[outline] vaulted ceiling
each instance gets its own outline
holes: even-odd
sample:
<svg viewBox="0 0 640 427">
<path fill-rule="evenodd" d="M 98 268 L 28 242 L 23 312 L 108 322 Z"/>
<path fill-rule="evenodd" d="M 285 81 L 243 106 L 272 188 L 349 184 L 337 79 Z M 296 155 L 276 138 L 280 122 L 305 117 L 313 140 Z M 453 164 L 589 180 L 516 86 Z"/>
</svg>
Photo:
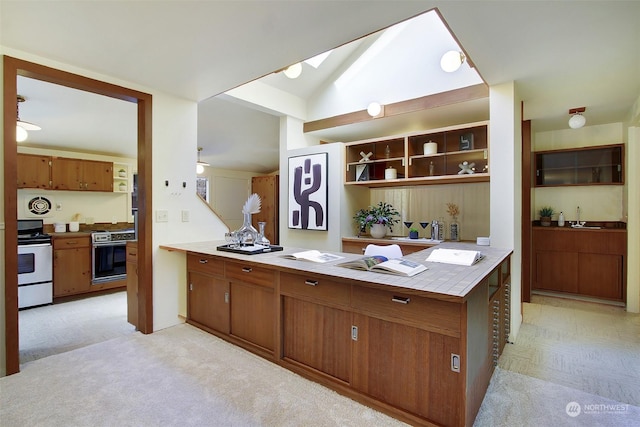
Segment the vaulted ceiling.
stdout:
<svg viewBox="0 0 640 427">
<path fill-rule="evenodd" d="M 277 167 L 266 162 L 232 163 L 249 146 L 264 142 L 264 160 L 277 153 L 277 141 L 263 133 L 277 131 L 277 117 L 212 98 L 220 93 L 262 76 L 277 87 L 275 70 L 354 40 L 437 6 L 441 15 L 488 85 L 515 81 L 524 105 L 524 118 L 532 120 L 534 130 L 566 129 L 569 108 L 586 106 L 587 125 L 628 121 L 632 106 L 640 94 L 640 25 L 640 2 L 606 1 L 580 2 L 544 2 L 471 1 L 441 2 L 392 1 L 336 2 L 314 1 L 223 1 L 209 2 L 171 1 L 87 2 L 9 1 L 0 2 L 0 42 L 4 54 L 33 54 L 199 102 L 199 145 L 203 146 L 203 160 L 229 168 L 267 172 Z M 43 125 L 55 114 L 50 110 L 46 118 L 36 114 L 39 94 L 23 93 L 29 100 L 20 107 L 21 118 Z M 306 84 L 292 81 L 299 97 L 311 99 L 326 80 Z M 393 127 L 381 123 L 328 136 L 335 141 L 352 131 L 351 139 L 366 131 L 385 132 Z M 100 125 L 116 120 L 122 132 L 130 125 L 115 112 L 100 115 Z M 406 67 L 413 67 L 428 41 L 415 41 L 415 56 L 408 56 Z M 94 129 L 84 140 L 99 140 L 101 147 L 111 146 L 106 140 L 108 133 Z M 463 114 L 461 110 L 440 112 L 440 118 L 431 119 L 434 125 L 454 114 Z M 76 137 L 81 138 L 80 113 L 73 113 Z M 73 106 L 83 105 L 80 99 L 68 94 L 60 96 Z M 91 100 L 83 113 L 94 107 L 113 108 Z M 422 118 L 406 116 L 407 121 L 419 122 Z M 223 123 L 239 123 L 243 126 L 223 127 Z M 486 104 L 469 110 L 486 110 Z M 58 104 L 57 113 L 63 113 L 63 104 Z M 240 114 L 232 119 L 233 109 Z M 113 137 L 121 139 L 128 137 L 120 134 Z M 68 124 L 61 131 L 70 132 Z"/>
</svg>

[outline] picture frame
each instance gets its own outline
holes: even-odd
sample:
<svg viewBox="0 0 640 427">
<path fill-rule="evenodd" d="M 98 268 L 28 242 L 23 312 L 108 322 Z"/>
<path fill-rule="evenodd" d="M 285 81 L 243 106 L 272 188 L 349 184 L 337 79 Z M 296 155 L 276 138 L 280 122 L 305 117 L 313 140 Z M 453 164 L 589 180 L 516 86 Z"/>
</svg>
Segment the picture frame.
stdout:
<svg viewBox="0 0 640 427">
<path fill-rule="evenodd" d="M 306 230 L 319 230 L 324 231 L 328 230 L 328 152 L 291 157 L 288 160 L 288 228 Z"/>
<path fill-rule="evenodd" d="M 461 151 L 472 150 L 474 149 L 474 135 L 472 132 L 468 132 L 461 135 L 460 134 L 459 143 L 459 150 Z"/>
</svg>

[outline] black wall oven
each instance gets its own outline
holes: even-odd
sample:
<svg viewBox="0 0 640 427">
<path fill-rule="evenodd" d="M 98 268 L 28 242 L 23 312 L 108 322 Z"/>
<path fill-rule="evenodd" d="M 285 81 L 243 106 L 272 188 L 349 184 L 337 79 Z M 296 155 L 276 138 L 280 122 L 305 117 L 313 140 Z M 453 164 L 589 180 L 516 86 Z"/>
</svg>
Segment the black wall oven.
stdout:
<svg viewBox="0 0 640 427">
<path fill-rule="evenodd" d="M 131 230 L 124 230 L 126 231 L 108 232 L 108 231 L 92 233 L 92 283 L 97 284 L 112 281 L 126 279 L 126 241 L 135 239 L 135 233 Z"/>
</svg>

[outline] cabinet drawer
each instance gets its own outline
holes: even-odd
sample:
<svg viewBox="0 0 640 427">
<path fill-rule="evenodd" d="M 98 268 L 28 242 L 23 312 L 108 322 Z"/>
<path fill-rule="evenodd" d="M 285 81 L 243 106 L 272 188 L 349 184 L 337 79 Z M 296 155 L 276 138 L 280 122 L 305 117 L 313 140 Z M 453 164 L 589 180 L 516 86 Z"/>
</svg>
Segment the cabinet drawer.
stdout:
<svg viewBox="0 0 640 427">
<path fill-rule="evenodd" d="M 271 288 L 275 288 L 275 271 L 270 269 L 256 266 L 252 264 L 243 264 L 241 263 L 225 262 L 225 270 L 227 278 L 234 278 L 245 282 L 259 285 Z"/>
<path fill-rule="evenodd" d="M 57 236 L 53 238 L 53 249 L 66 249 L 84 247 L 90 247 L 90 236 L 62 237 L 57 237 Z"/>
<path fill-rule="evenodd" d="M 187 271 L 194 271 L 215 276 L 224 276 L 224 261 L 217 257 L 202 254 L 188 253 L 187 256 Z"/>
<path fill-rule="evenodd" d="M 424 329 L 456 337 L 460 337 L 460 314 L 461 308 L 460 304 L 406 294 L 400 292 L 386 291 L 358 286 L 353 286 L 352 295 L 352 307 L 356 310 L 369 315 L 392 321 L 396 321 Z"/>
<path fill-rule="evenodd" d="M 126 262 L 130 262 L 135 263 L 137 262 L 137 246 L 129 243 L 127 243 L 126 248 Z"/>
<path fill-rule="evenodd" d="M 287 273 L 281 273 L 280 280 L 280 292 L 288 295 L 312 299 L 321 302 L 343 305 L 350 305 L 350 285 L 326 279 Z"/>
</svg>

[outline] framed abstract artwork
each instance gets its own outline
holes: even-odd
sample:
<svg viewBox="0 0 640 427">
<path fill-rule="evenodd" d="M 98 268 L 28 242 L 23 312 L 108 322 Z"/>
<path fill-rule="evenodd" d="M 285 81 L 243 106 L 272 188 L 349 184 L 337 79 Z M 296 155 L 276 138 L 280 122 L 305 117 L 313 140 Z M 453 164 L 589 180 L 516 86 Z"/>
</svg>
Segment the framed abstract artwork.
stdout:
<svg viewBox="0 0 640 427">
<path fill-rule="evenodd" d="M 328 153 L 322 153 L 312 154 L 288 158 L 288 227 L 293 229 L 314 230 L 327 230 L 327 210 L 328 192 L 327 173 Z"/>
</svg>

